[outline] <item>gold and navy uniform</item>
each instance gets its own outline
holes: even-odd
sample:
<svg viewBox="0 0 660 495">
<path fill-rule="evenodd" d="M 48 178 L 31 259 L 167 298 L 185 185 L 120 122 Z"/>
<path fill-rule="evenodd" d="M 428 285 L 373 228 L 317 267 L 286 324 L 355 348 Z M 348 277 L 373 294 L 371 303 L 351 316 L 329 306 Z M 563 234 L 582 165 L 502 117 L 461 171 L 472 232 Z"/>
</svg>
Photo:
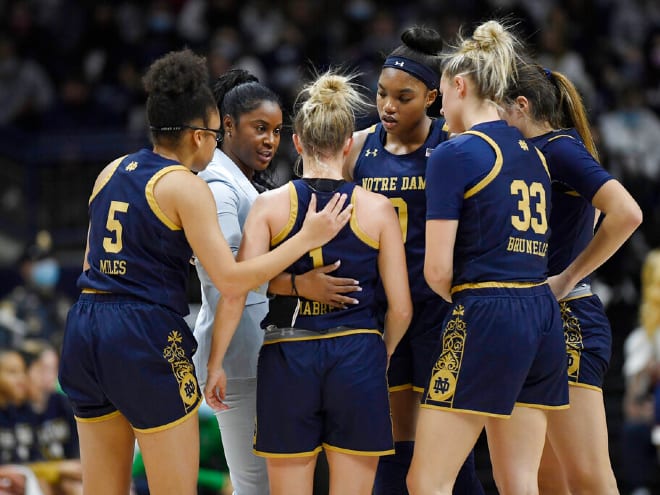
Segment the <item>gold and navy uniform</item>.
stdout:
<svg viewBox="0 0 660 495">
<path fill-rule="evenodd" d="M 355 184 L 326 179 L 301 179 L 289 183 L 291 209 L 289 223 L 270 241 L 273 249 L 300 230 L 313 194 L 317 195 L 318 210 L 324 207 L 335 192 L 345 193 L 354 205 L 350 222 L 327 244 L 311 251 L 288 268 L 289 273 L 300 274 L 341 258 L 342 262 L 336 276 L 359 279 L 361 288 L 360 304 L 337 310 L 303 298 L 294 298 L 295 303 L 287 317 L 274 318 L 271 313 L 261 325 L 266 327 L 264 344 L 259 355 L 257 378 L 257 424 L 254 445 L 255 454 L 267 457 L 293 457 L 313 455 L 322 448 L 370 456 L 394 453 L 386 376 L 387 355 L 375 314 L 374 296 L 378 280 L 378 240 L 370 238 L 358 225 L 355 198 Z M 271 302 L 271 308 L 277 306 L 279 297 Z"/>
<path fill-rule="evenodd" d="M 549 265 L 549 276 L 559 274 L 581 253 L 593 238 L 595 210 L 591 203 L 594 195 L 612 177 L 589 153 L 575 129 L 561 129 L 544 134 L 529 140 L 544 153 L 552 179 L 552 199 L 553 209 L 549 219 L 551 234 L 548 247 Z M 569 384 L 591 388 L 600 389 L 610 360 L 612 340 L 610 325 L 601 302 L 597 295 L 593 294 L 590 287 L 590 276 L 586 276 L 560 303 L 568 361 L 568 372 Z"/>
<path fill-rule="evenodd" d="M 543 155 L 514 128 L 501 121 L 480 124 L 438 146 L 429 159 L 427 170 L 427 219 L 459 220 L 454 249 L 453 300 L 451 311 L 445 322 L 442 344 L 424 394 L 422 407 L 452 408 L 496 416 L 509 416 L 515 404 L 546 408 L 567 408 L 568 394 L 565 372 L 566 361 L 558 305 L 546 282 L 551 192 L 550 179 Z"/>
<path fill-rule="evenodd" d="M 122 413 L 135 429 L 147 431 L 175 425 L 197 410 L 201 397 L 191 359 L 197 345 L 189 327 L 183 318 L 188 312 L 186 287 L 190 268 L 191 251 L 184 234 L 160 209 L 154 198 L 154 186 L 167 173 L 180 170 L 190 173 L 188 169 L 147 149 L 115 160 L 106 180 L 93 190 L 89 203 L 90 226 L 88 239 L 89 251 L 87 258 L 90 268 L 79 277 L 78 284 L 83 292 L 68 314 L 60 368 L 60 383 L 71 401 L 77 421 L 96 421 Z M 121 366 L 117 366 L 117 357 L 121 355 Z"/>
<path fill-rule="evenodd" d="M 433 119 L 427 139 L 423 145 L 411 153 L 400 155 L 393 154 L 386 150 L 385 143 L 387 134 L 382 123 L 375 124 L 370 130 L 355 165 L 353 174 L 355 182 L 368 190 L 382 194 L 390 199 L 397 212 L 405 245 L 406 257 L 411 295 L 414 302 L 437 297 L 425 281 L 423 271 L 425 247 L 426 177 L 426 167 L 427 159 L 433 149 L 440 143 L 448 140 L 448 133 L 444 126 L 444 120 Z"/>
<path fill-rule="evenodd" d="M 355 165 L 353 174 L 355 182 L 365 188 L 388 197 L 397 211 L 405 247 L 409 283 L 413 305 L 413 318 L 407 332 L 393 354 L 388 371 L 388 381 L 391 392 L 411 388 L 421 392 L 424 388 L 435 351 L 440 340 L 441 324 L 450 306 L 432 291 L 425 280 L 423 272 L 425 249 L 426 193 L 426 163 L 431 151 L 440 143 L 448 140 L 448 133 L 443 119 L 433 119 L 427 138 L 421 147 L 409 153 L 400 155 L 392 154 L 385 147 L 387 134 L 381 122 L 371 127 Z M 383 320 L 388 305 L 381 285 L 377 293 L 379 321 Z M 357 298 L 361 300 L 363 295 L 358 294 Z"/>
<path fill-rule="evenodd" d="M 160 177 L 174 170 L 188 170 L 178 163 L 160 156 L 144 148 L 137 153 L 116 160 L 114 171 L 103 185 L 92 193 L 89 208 L 90 220 L 88 261 L 91 268 L 82 273 L 78 281 L 79 288 L 88 291 L 130 295 L 143 300 L 168 307 L 182 315 L 189 314 L 186 289 L 189 272 L 189 263 L 192 253 L 182 229 L 177 227 L 162 212 L 155 201 L 153 194 L 154 186 Z"/>
</svg>

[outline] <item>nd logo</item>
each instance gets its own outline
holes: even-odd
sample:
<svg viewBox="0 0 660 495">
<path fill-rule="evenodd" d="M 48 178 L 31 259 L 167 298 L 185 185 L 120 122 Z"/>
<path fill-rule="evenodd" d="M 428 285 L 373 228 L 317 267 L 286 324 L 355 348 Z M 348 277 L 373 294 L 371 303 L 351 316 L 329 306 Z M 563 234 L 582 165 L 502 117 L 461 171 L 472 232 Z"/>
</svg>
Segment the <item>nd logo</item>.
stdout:
<svg viewBox="0 0 660 495">
<path fill-rule="evenodd" d="M 438 370 L 432 376 L 428 393 L 429 398 L 436 401 L 444 401 L 453 395 L 455 388 L 456 380 L 453 374 L 447 370 L 444 369 Z"/>
</svg>

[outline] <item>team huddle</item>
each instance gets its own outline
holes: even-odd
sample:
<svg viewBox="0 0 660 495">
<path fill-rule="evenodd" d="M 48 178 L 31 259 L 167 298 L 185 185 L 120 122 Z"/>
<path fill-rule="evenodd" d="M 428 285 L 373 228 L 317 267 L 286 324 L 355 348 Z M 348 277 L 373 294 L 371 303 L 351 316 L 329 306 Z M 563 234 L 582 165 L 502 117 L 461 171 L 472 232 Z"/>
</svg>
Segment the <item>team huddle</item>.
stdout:
<svg viewBox="0 0 660 495">
<path fill-rule="evenodd" d="M 90 222 L 79 299 L 68 315 L 59 379 L 74 408 L 78 425 L 85 494 L 128 494 L 135 439 L 141 448 L 151 494 L 195 494 L 199 459 L 198 409 L 203 397 L 216 413 L 235 494 L 312 495 L 317 454 L 323 449 L 328 461 L 330 494 L 484 494 L 475 470 L 473 448 L 485 428 L 496 487 L 504 494 L 619 493 L 609 459 L 602 385 L 611 354 L 611 332 L 601 301 L 591 291 L 590 274 L 614 254 L 643 220 L 639 206 L 622 185 L 601 167 L 581 99 L 572 83 L 559 73 L 538 65 L 508 27 L 491 19 L 448 48 L 432 28 L 410 27 L 383 63 L 376 90 L 377 125 L 356 131 L 356 119 L 373 105 L 353 76 L 329 69 L 303 87 L 293 107 L 293 143 L 300 157 L 299 178 L 265 192 L 258 179 L 278 151 L 284 111 L 277 95 L 244 70 L 231 70 L 209 85 L 205 59 L 187 50 L 169 53 L 152 64 L 144 79 L 153 147 L 117 159 L 99 173 L 89 203 Z M 189 313 L 186 287 L 191 257 L 202 284 L 202 305 L 192 332 L 183 318 Z M 440 116 L 427 115 L 435 100 L 442 99 Z"/>
</svg>

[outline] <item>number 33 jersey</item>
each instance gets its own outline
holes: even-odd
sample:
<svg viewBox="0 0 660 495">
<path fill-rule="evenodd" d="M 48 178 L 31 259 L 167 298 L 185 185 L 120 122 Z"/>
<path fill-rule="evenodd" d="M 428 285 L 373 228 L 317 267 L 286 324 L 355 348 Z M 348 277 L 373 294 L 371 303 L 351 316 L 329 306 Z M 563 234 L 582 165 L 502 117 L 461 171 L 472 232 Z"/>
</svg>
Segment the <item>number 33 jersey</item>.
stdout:
<svg viewBox="0 0 660 495">
<path fill-rule="evenodd" d="M 543 282 L 547 276 L 547 258 L 551 193 L 550 179 L 543 155 L 515 129 L 502 120 L 480 124 L 438 146 L 429 159 L 427 169 L 427 220 L 459 220 L 454 249 L 453 286 L 481 282 Z"/>
<path fill-rule="evenodd" d="M 162 212 L 154 197 L 154 188 L 160 178 L 173 171 L 190 171 L 177 162 L 160 156 L 148 149 L 144 149 L 118 159 L 110 165 L 112 169 L 106 180 L 95 186 L 89 201 L 89 213 L 90 223 L 88 237 L 89 250 L 87 257 L 90 268 L 82 273 L 78 280 L 78 287 L 86 292 L 95 292 L 131 295 L 144 300 L 165 306 L 182 315 L 189 314 L 186 291 L 192 253 L 183 230 Z"/>
</svg>

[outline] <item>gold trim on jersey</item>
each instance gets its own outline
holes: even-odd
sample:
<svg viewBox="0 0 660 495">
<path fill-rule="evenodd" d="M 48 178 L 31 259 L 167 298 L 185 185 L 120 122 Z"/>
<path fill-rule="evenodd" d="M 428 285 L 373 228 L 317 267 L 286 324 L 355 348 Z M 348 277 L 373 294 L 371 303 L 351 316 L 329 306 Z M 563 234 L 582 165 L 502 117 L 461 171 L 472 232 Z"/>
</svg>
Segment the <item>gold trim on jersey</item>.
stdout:
<svg viewBox="0 0 660 495">
<path fill-rule="evenodd" d="M 285 342 L 316 340 L 347 336 L 357 334 L 376 334 L 381 335 L 380 330 L 370 329 L 349 329 L 349 330 L 333 333 L 329 333 L 325 334 L 319 333 L 318 336 L 311 336 L 283 338 L 264 341 L 263 346 L 267 345 Z"/>
<path fill-rule="evenodd" d="M 172 428 L 181 424 L 187 420 L 193 415 L 197 413 L 198 410 L 201 405 L 201 399 L 193 410 L 192 410 L 182 417 L 172 422 L 157 427 L 141 429 L 139 428 L 133 427 L 133 431 L 134 430 L 141 433 L 153 433 L 163 431 Z"/>
<path fill-rule="evenodd" d="M 486 187 L 491 182 L 495 179 L 501 170 L 503 163 L 503 158 L 501 150 L 495 141 L 490 137 L 482 132 L 470 130 L 463 133 L 464 134 L 471 134 L 480 137 L 488 143 L 493 149 L 496 155 L 495 163 L 489 173 L 480 181 L 464 193 L 464 198 L 467 199 L 476 194 Z"/>
<path fill-rule="evenodd" d="M 568 138 L 575 140 L 576 139 L 572 136 L 568 134 L 560 134 L 548 139 L 548 142 L 551 142 L 555 140 L 563 137 Z"/>
<path fill-rule="evenodd" d="M 368 128 L 367 134 L 371 134 L 375 132 L 377 127 L 377 124 L 374 124 Z"/>
<path fill-rule="evenodd" d="M 110 165 L 110 170 L 106 176 L 100 184 L 96 187 L 93 190 L 88 201 L 88 206 L 100 191 L 108 182 L 115 172 L 123 160 L 127 155 L 122 156 L 113 161 Z"/>
<path fill-rule="evenodd" d="M 460 284 L 451 288 L 451 294 L 467 289 L 497 288 L 527 288 L 539 286 L 547 283 L 547 281 L 539 282 L 503 282 L 493 281 L 491 282 L 480 282 Z"/>
<path fill-rule="evenodd" d="M 441 130 L 445 132 L 449 132 L 449 127 L 446 121 L 443 124 L 442 128 Z"/>
<path fill-rule="evenodd" d="M 362 451 L 350 449 L 342 448 L 330 445 L 324 442 L 322 447 L 327 450 L 343 453 L 361 456 L 372 457 L 386 455 L 390 455 L 395 453 L 395 449 L 390 449 L 383 451 Z"/>
<path fill-rule="evenodd" d="M 154 189 L 156 182 L 166 174 L 170 172 L 178 170 L 188 171 L 190 170 L 182 165 L 171 165 L 173 166 L 164 167 L 153 175 L 147 183 L 145 190 L 145 197 L 152 211 L 161 222 L 171 230 L 176 231 L 181 230 L 181 227 L 177 225 L 168 217 L 165 214 L 158 205 L 154 195 Z"/>
<path fill-rule="evenodd" d="M 602 388 L 593 385 L 577 382 L 569 381 L 568 384 L 569 386 L 573 386 L 587 389 L 596 391 L 602 393 Z"/>
<path fill-rule="evenodd" d="M 298 199 L 296 190 L 293 182 L 289 182 L 288 187 L 289 187 L 290 207 L 289 217 L 287 222 L 280 232 L 275 235 L 271 240 L 271 247 L 278 245 L 291 231 L 293 229 L 298 212 Z"/>
<path fill-rule="evenodd" d="M 319 446 L 312 450 L 313 451 L 298 453 L 290 453 L 292 454 L 284 453 L 270 453 L 257 450 L 253 448 L 253 453 L 259 457 L 270 458 L 294 458 L 307 457 L 312 456 L 318 454 L 323 448 Z"/>
<path fill-rule="evenodd" d="M 99 295 L 107 294 L 111 294 L 111 292 L 107 291 L 100 290 L 91 288 L 86 288 L 82 289 L 81 293 L 86 294 L 101 294 Z"/>
<path fill-rule="evenodd" d="M 84 423 L 93 423 L 105 421 L 109 420 L 121 414 L 120 411 L 117 410 L 110 413 L 96 417 L 89 418 L 85 418 L 77 416 L 73 416 L 77 422 Z"/>
<path fill-rule="evenodd" d="M 570 406 L 569 404 L 554 406 L 538 404 L 524 403 L 520 402 L 516 402 L 514 407 L 522 407 L 535 409 L 546 410 L 564 410 L 569 408 Z"/>
<path fill-rule="evenodd" d="M 579 299 L 593 296 L 593 294 L 592 292 L 588 292 L 590 293 L 578 295 L 573 297 L 568 297 L 560 300 L 559 303 L 562 303 L 571 301 Z"/>
<path fill-rule="evenodd" d="M 581 196 L 577 191 L 571 190 L 572 191 L 568 191 L 564 192 L 564 194 L 575 197 L 581 197 Z"/>
<path fill-rule="evenodd" d="M 356 236 L 365 244 L 374 249 L 379 250 L 379 241 L 372 238 L 367 233 L 362 230 L 358 223 L 357 216 L 356 194 L 356 190 L 354 187 L 351 197 L 351 203 L 353 207 L 351 214 L 350 223 L 351 229 Z"/>
<path fill-rule="evenodd" d="M 550 177 L 551 177 L 545 156 L 543 154 L 538 148 L 534 147 L 534 148 L 538 155 L 546 172 L 549 178 Z"/>
<path fill-rule="evenodd" d="M 413 389 L 413 391 L 415 387 L 413 387 L 412 383 L 409 383 L 405 384 L 388 387 L 388 391 L 391 392 L 396 392 Z M 418 390 L 423 392 L 423 388 L 422 390 Z"/>
<path fill-rule="evenodd" d="M 423 393 L 424 392 L 424 388 L 422 387 L 417 387 L 413 385 L 411 388 L 413 392 Z"/>
<path fill-rule="evenodd" d="M 442 410 L 453 412 L 465 413 L 470 414 L 489 417 L 500 418 L 510 418 L 512 414 L 504 414 L 492 413 L 481 411 L 465 409 L 461 409 L 455 408 L 449 406 L 429 404 L 427 403 L 423 403 L 419 405 L 422 408 Z"/>
</svg>

